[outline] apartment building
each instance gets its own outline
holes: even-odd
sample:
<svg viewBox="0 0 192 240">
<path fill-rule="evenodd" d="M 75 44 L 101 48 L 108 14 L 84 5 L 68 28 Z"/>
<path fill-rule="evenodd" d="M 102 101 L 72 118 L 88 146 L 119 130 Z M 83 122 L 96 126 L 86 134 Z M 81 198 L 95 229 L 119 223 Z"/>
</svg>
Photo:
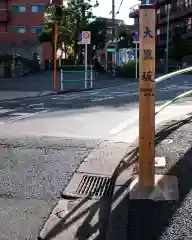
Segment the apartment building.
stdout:
<svg viewBox="0 0 192 240">
<path fill-rule="evenodd" d="M 166 43 L 167 30 L 168 12 L 169 10 L 169 26 L 170 24 L 169 33 L 169 37 L 171 41 L 171 39 L 173 34 L 173 30 L 175 26 L 179 25 L 184 27 L 183 37 L 186 38 L 192 38 L 192 0 L 153 0 L 153 4 L 155 4 L 156 8 L 157 16 L 156 20 L 157 26 L 157 45 L 160 47 L 165 47 Z M 130 8 L 129 18 L 134 18 L 135 24 L 138 28 L 139 18 L 139 7 L 140 3 Z"/>
<path fill-rule="evenodd" d="M 114 23 L 115 25 L 115 36 L 118 36 L 119 32 L 119 31 L 123 25 L 126 30 L 131 32 L 132 34 L 135 30 L 135 26 L 131 25 L 126 25 L 124 21 L 120 19 L 115 19 Z M 107 27 L 107 36 L 108 40 L 112 40 L 113 36 L 112 37 L 113 21 L 111 18 L 102 18 L 106 21 Z"/>
<path fill-rule="evenodd" d="M 1 0 L 0 3 L 0 53 L 15 53 L 28 58 L 32 58 L 32 53 L 35 52 L 43 55 L 45 59 L 50 59 L 51 54 L 51 50 L 49 44 L 43 44 L 43 46 L 39 46 L 39 41 L 38 43 L 37 35 L 42 32 L 44 24 L 44 20 L 43 15 L 45 9 L 48 4 L 50 4 L 50 0 Z M 62 0 L 52 0 L 53 3 L 57 4 L 61 4 Z"/>
</svg>

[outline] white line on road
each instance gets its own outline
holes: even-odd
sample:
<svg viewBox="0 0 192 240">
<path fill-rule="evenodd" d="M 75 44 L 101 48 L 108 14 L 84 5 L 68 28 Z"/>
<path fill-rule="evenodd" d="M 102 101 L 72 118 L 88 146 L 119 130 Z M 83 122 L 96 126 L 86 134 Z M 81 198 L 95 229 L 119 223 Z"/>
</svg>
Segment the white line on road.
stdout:
<svg viewBox="0 0 192 240">
<path fill-rule="evenodd" d="M 4 124 L 13 122 L 18 120 L 25 119 L 30 117 L 35 116 L 41 113 L 45 113 L 49 111 L 47 110 L 43 110 L 45 111 L 41 111 L 34 113 L 20 113 L 20 114 L 24 114 L 17 117 L 11 118 L 5 121 L 0 121 L 0 124 Z M 19 114 L 19 113 L 17 114 L 18 116 Z"/>
<path fill-rule="evenodd" d="M 39 106 L 43 106 L 45 104 L 43 103 L 39 103 L 37 104 L 30 104 L 29 107 Z"/>
<path fill-rule="evenodd" d="M 134 123 L 138 120 L 138 115 L 136 115 L 137 110 L 136 109 L 131 111 L 130 110 L 128 117 L 127 115 L 127 120 L 124 121 L 119 124 L 114 128 L 110 130 L 108 134 L 111 135 L 115 135 L 122 131 L 124 129 L 129 125 L 133 124 Z M 131 116 L 132 114 L 132 118 Z"/>
<path fill-rule="evenodd" d="M 118 97 L 129 96 L 138 95 L 138 92 L 133 92 L 135 93 L 126 93 L 118 95 L 117 94 Z"/>
<path fill-rule="evenodd" d="M 91 100 L 91 102 L 95 102 L 105 100 L 112 99 L 116 97 L 111 97 L 113 96 L 109 97 L 106 97 L 94 99 Z"/>
<path fill-rule="evenodd" d="M 0 109 L 0 114 L 2 114 L 15 111 L 15 109 Z"/>
</svg>

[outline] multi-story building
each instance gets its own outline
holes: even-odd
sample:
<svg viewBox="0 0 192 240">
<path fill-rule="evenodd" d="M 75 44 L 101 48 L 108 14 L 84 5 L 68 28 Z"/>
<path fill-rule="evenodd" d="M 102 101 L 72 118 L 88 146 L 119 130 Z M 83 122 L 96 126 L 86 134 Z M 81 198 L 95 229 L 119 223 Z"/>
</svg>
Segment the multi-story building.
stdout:
<svg viewBox="0 0 192 240">
<path fill-rule="evenodd" d="M 157 45 L 165 49 L 166 47 L 167 34 L 168 18 L 169 20 L 169 40 L 171 43 L 171 39 L 173 35 L 173 31 L 176 25 L 177 26 L 178 25 L 184 27 L 183 37 L 186 38 L 192 38 L 192 0 L 153 0 L 153 4 L 155 4 L 156 8 L 157 16 L 156 20 L 157 28 Z M 129 17 L 134 19 L 136 27 L 139 28 L 138 24 L 139 22 L 139 3 L 131 8 L 130 9 Z M 169 19 L 168 16 L 168 12 L 169 14 Z"/>
<path fill-rule="evenodd" d="M 121 28 L 123 26 L 125 30 L 132 32 L 130 33 L 134 32 L 135 26 L 131 25 L 126 25 L 124 21 L 119 19 L 115 19 L 114 23 L 115 25 L 115 36 L 118 36 L 119 32 L 119 31 Z M 112 40 L 113 36 L 112 37 L 113 21 L 111 18 L 102 18 L 106 21 L 107 27 L 107 36 L 109 40 Z"/>
<path fill-rule="evenodd" d="M 32 53 L 35 52 L 43 55 L 45 59 L 50 59 L 51 54 L 51 50 L 49 44 L 44 44 L 41 46 L 39 46 L 37 35 L 43 30 L 44 20 L 43 14 L 46 6 L 50 4 L 50 0 L 1 0 L 0 3 L 0 53 L 4 52 L 9 53 L 13 52 L 22 56 L 30 58 L 32 57 Z M 57 4 L 61 4 L 62 0 L 53 0 L 52 2 Z"/>
</svg>

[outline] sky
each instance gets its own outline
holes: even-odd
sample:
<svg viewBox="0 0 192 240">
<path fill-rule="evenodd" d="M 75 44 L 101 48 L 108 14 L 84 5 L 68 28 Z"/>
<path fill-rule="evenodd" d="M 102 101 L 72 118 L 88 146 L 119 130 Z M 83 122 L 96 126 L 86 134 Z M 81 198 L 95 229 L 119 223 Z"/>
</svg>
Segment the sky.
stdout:
<svg viewBox="0 0 192 240">
<path fill-rule="evenodd" d="M 127 24 L 133 24 L 133 19 L 130 19 L 129 16 L 129 8 L 135 5 L 140 2 L 137 0 L 123 0 L 123 2 L 121 6 L 119 14 L 116 15 L 117 20 L 118 19 L 122 19 Z M 110 18 L 111 16 L 111 14 L 109 14 L 112 8 L 112 0 L 98 0 L 99 4 L 99 6 L 94 10 L 94 14 L 97 16 L 105 17 Z M 116 8 L 115 12 L 117 12 L 119 8 L 119 6 L 122 0 L 115 0 L 115 8 Z M 93 5 L 96 1 L 97 0 L 92 0 Z"/>
</svg>

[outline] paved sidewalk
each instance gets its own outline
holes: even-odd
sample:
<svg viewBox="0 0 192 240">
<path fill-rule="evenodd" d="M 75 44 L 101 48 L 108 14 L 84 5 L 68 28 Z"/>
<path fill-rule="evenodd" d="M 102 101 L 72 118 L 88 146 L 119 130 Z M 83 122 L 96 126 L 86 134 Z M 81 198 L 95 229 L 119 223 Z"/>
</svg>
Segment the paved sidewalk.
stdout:
<svg viewBox="0 0 192 240">
<path fill-rule="evenodd" d="M 0 91 L 0 101 L 5 101 L 17 99 L 30 98 L 44 96 L 48 95 L 52 93 L 51 91 L 35 92 L 28 92 L 12 91 Z"/>
<path fill-rule="evenodd" d="M 158 214 L 163 217 L 168 213 L 169 208 L 165 214 L 163 214 L 164 208 L 169 207 L 174 210 L 175 202 L 155 202 L 146 200 L 144 201 L 139 200 L 133 201 L 129 199 L 129 187 L 134 171 L 137 162 L 138 144 L 135 140 L 138 135 L 138 124 L 134 123 L 133 125 L 128 127 L 107 141 L 102 142 L 98 147 L 93 150 L 75 172 L 69 184 L 62 194 L 63 198 L 59 202 L 51 214 L 40 234 L 41 239 L 67 240 L 82 239 L 114 240 L 119 239 L 124 240 L 131 239 L 146 239 L 150 240 L 157 239 L 153 229 L 157 217 L 158 222 Z M 192 132 L 188 131 L 189 139 L 178 148 L 170 149 L 168 143 L 164 142 L 156 147 L 158 156 L 166 156 L 169 163 L 165 169 L 163 168 L 157 173 L 164 173 L 173 165 L 171 155 L 174 149 L 176 156 L 180 157 L 181 155 L 177 155 L 181 148 L 183 148 L 183 155 L 188 149 L 184 147 L 186 142 L 191 138 Z M 171 117 L 180 120 L 192 111 L 192 109 L 180 105 L 172 108 L 174 109 L 169 108 L 159 115 L 156 123 L 159 124 L 168 119 L 171 121 Z M 164 125 L 160 126 L 163 130 L 157 136 L 157 143 L 161 142 L 168 137 L 168 133 L 172 131 L 176 131 L 178 126 L 182 126 L 183 122 L 180 122 L 171 127 L 166 129 Z M 146 223 L 146 232 L 142 229 Z M 154 206 L 158 208 L 160 210 L 155 211 Z M 165 152 L 165 145 L 169 151 Z M 179 140 L 175 139 L 173 144 Z M 165 239 L 173 239 L 171 238 L 162 238 Z M 189 141 L 187 146 L 189 148 Z M 157 147 L 162 146 L 162 148 Z"/>
<path fill-rule="evenodd" d="M 178 183 L 179 200 L 160 201 L 146 200 L 136 200 L 130 199 L 129 187 L 131 180 L 127 183 L 118 188 L 116 187 L 113 198 L 121 198 L 114 208 L 112 206 L 110 226 L 107 239 L 114 240 L 118 238 L 122 240 L 141 240 L 145 239 L 152 240 L 158 239 L 163 240 L 171 239 L 186 240 L 192 239 L 192 219 L 191 215 L 192 211 L 192 179 L 191 175 L 192 169 L 192 115 L 188 113 L 185 117 L 167 122 L 158 127 L 156 135 L 156 156 L 161 156 L 166 158 L 166 167 L 155 168 L 155 174 L 167 176 L 176 176 Z M 135 161 L 136 165 L 138 148 L 135 148 L 128 158 L 128 160 L 123 164 L 129 166 L 129 162 Z M 133 174 L 138 174 L 137 167 L 132 167 L 133 171 Z"/>
</svg>

